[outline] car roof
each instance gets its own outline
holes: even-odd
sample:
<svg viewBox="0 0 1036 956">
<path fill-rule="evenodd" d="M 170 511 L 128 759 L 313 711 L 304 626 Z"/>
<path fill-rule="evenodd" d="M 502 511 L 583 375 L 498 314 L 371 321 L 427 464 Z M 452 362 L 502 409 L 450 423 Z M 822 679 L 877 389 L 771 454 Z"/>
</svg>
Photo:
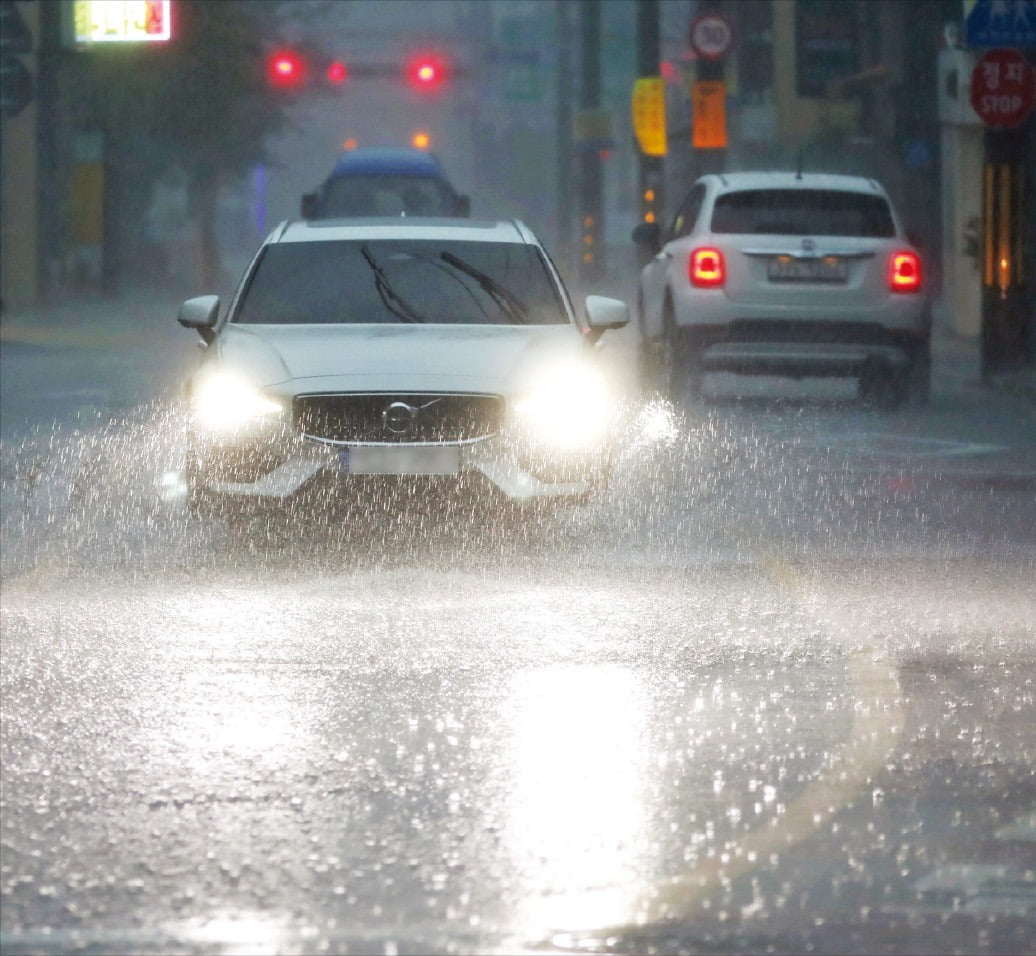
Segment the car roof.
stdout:
<svg viewBox="0 0 1036 956">
<path fill-rule="evenodd" d="M 406 239 L 520 243 L 540 246 L 539 241 L 525 224 L 517 220 L 476 220 L 455 218 L 415 217 L 390 217 L 336 218 L 312 220 L 294 220 L 282 222 L 269 236 L 266 243 L 362 240 Z"/>
<path fill-rule="evenodd" d="M 888 198 L 883 186 L 873 178 L 841 174 L 786 171 L 744 171 L 705 175 L 698 181 L 712 183 L 718 193 L 762 189 L 796 189 L 841 191 L 870 194 Z"/>
<path fill-rule="evenodd" d="M 330 177 L 353 175 L 402 175 L 442 177 L 442 169 L 437 157 L 433 154 L 421 150 L 399 147 L 397 148 L 363 148 L 345 152 L 338 158 Z"/>
</svg>

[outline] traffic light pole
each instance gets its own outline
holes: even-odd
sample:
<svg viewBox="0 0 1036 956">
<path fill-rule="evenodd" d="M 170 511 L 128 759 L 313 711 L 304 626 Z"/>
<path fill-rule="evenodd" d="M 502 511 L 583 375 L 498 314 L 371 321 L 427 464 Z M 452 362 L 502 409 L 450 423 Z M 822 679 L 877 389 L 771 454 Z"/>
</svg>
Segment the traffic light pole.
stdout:
<svg viewBox="0 0 1036 956">
<path fill-rule="evenodd" d="M 637 5 L 637 77 L 659 77 L 660 73 L 659 0 L 641 0 Z M 643 151 L 638 151 L 639 163 L 639 197 L 641 222 L 661 222 L 664 209 L 664 157 L 645 155 Z"/>
</svg>

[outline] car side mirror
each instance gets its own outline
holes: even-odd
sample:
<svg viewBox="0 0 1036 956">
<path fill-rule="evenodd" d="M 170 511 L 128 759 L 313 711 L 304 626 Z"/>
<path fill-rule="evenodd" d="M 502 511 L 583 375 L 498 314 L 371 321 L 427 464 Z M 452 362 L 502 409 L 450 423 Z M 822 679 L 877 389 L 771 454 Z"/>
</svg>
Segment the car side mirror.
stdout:
<svg viewBox="0 0 1036 956">
<path fill-rule="evenodd" d="M 456 214 L 461 217 L 470 217 L 471 213 L 471 205 L 470 196 L 466 195 L 457 195 L 455 204 L 456 210 Z"/>
<path fill-rule="evenodd" d="M 301 201 L 301 218 L 308 219 L 316 218 L 317 212 L 317 194 L 314 192 L 303 194 Z"/>
<path fill-rule="evenodd" d="M 632 241 L 639 246 L 646 247 L 653 254 L 658 251 L 661 246 L 661 231 L 659 225 L 654 222 L 641 222 L 632 230 Z"/>
<path fill-rule="evenodd" d="M 591 342 L 596 342 L 605 331 L 623 328 L 629 323 L 630 315 L 628 305 L 623 301 L 618 299 L 596 295 L 588 295 L 585 300 L 585 309 L 586 319 L 589 330 L 589 338 Z"/>
<path fill-rule="evenodd" d="M 177 316 L 178 323 L 184 327 L 195 329 L 207 344 L 215 340 L 214 328 L 219 314 L 220 298 L 215 295 L 205 295 L 186 300 L 180 307 Z"/>
</svg>

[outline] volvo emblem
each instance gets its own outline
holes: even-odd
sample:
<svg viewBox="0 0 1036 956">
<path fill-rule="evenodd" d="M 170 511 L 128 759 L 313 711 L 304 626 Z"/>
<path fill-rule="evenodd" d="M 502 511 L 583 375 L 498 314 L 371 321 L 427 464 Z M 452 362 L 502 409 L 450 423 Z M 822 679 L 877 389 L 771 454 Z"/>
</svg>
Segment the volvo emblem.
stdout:
<svg viewBox="0 0 1036 956">
<path fill-rule="evenodd" d="M 381 417 L 383 428 L 394 436 L 411 436 L 416 432 L 417 420 L 419 413 L 419 409 L 401 401 L 394 401 L 383 410 Z"/>
<path fill-rule="evenodd" d="M 813 252 L 815 248 L 815 241 L 809 238 L 804 238 L 802 241 L 802 247 L 805 252 Z"/>
</svg>

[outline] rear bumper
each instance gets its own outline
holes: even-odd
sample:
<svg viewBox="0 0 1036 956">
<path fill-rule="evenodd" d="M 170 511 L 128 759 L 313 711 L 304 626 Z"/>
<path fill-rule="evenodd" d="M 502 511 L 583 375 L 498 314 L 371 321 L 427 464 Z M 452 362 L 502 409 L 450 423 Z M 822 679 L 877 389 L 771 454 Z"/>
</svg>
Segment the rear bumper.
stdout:
<svg viewBox="0 0 1036 956">
<path fill-rule="evenodd" d="M 727 325 L 686 327 L 682 330 L 691 357 L 703 370 L 799 376 L 844 376 L 859 375 L 876 365 L 895 371 L 903 369 L 910 363 L 912 355 L 928 342 L 928 329 L 918 333 L 892 330 L 873 323 L 743 321 L 736 320 Z"/>
</svg>

